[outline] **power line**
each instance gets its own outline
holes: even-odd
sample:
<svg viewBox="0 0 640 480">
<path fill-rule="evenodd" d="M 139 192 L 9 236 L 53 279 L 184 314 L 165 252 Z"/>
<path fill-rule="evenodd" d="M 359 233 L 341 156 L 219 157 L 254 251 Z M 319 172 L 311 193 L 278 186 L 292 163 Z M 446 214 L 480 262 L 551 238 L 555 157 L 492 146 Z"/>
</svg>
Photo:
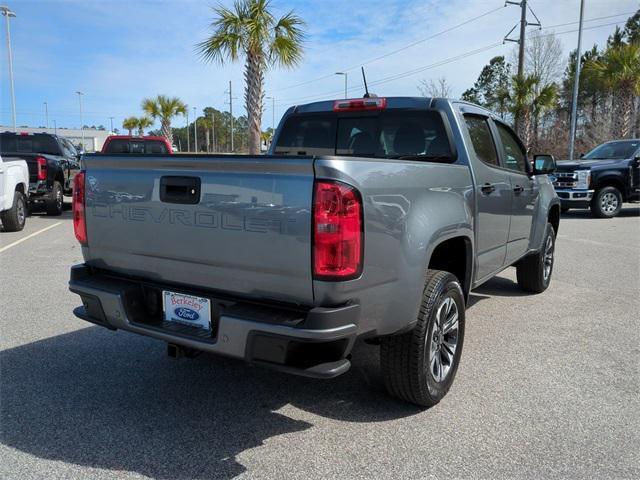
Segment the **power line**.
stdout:
<svg viewBox="0 0 640 480">
<path fill-rule="evenodd" d="M 636 12 L 626 12 L 612 15 L 590 18 L 592 19 L 586 19 L 582 22 L 584 23 L 611 18 L 620 16 L 624 16 L 633 14 Z M 544 30 L 564 26 L 579 24 L 579 21 L 575 21 L 573 22 L 569 22 L 565 23 L 546 26 L 540 29 Z"/>
<path fill-rule="evenodd" d="M 480 19 L 506 7 L 502 6 L 487 11 L 477 16 L 429 36 L 413 42 L 390 52 L 367 60 L 357 65 L 353 65 L 347 68 L 340 71 L 349 71 L 364 65 L 366 65 L 408 49 L 414 46 L 444 34 Z M 269 90 L 268 93 L 278 92 L 295 88 L 331 78 L 335 77 L 334 73 L 324 75 L 295 84 Z M 584 21 L 585 23 L 600 20 L 621 16 L 629 15 L 636 12 L 625 12 L 617 14 L 591 18 Z M 541 30 L 546 30 L 552 28 L 576 24 L 580 22 L 568 22 L 564 23 L 542 27 Z"/>
<path fill-rule="evenodd" d="M 434 68 L 463 59 L 470 56 L 501 46 L 503 42 L 498 42 L 481 47 L 434 63 L 396 74 L 371 82 L 370 85 L 375 86 L 380 85 L 416 74 Z M 278 101 L 278 105 L 291 105 L 300 103 L 301 100 L 311 101 L 331 98 L 342 93 L 342 90 L 335 91 L 289 99 L 283 99 Z M 577 29 L 538 35 L 542 37 L 567 34 L 577 32 Z M 612 22 L 583 28 L 583 31 L 619 24 L 621 22 Z M 351 92 L 361 89 L 361 84 L 347 89 Z"/>
<path fill-rule="evenodd" d="M 374 62 L 408 49 L 456 29 L 480 19 L 504 8 L 504 6 L 500 6 L 483 13 L 453 26 L 421 39 L 413 42 L 397 49 L 379 56 L 369 59 L 365 61 L 340 70 L 343 71 L 349 71 Z M 269 93 L 282 91 L 306 85 L 325 79 L 333 77 L 336 74 L 332 73 L 326 75 L 292 85 L 270 90 Z"/>
<path fill-rule="evenodd" d="M 368 83 L 371 86 L 376 86 L 419 73 L 423 71 L 450 63 L 497 47 L 502 45 L 502 41 L 491 44 L 447 58 L 431 64 L 426 65 L 407 71 L 396 74 L 373 81 Z M 286 104 L 293 104 L 300 100 L 317 99 L 335 96 L 343 91 L 334 91 L 321 94 L 316 94 L 289 100 L 284 99 L 278 103 L 279 105 Z M 347 91 L 356 91 L 362 89 L 361 85 L 350 87 Z"/>
</svg>

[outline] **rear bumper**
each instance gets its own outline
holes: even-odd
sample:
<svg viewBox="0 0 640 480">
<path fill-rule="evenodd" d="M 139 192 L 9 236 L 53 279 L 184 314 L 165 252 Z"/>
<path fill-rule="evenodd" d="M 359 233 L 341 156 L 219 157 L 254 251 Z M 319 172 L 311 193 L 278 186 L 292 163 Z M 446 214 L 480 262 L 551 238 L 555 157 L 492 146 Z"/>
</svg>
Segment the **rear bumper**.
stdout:
<svg viewBox="0 0 640 480">
<path fill-rule="evenodd" d="M 45 181 L 38 181 L 36 182 L 31 182 L 29 185 L 29 200 L 32 202 L 51 200 L 53 188 L 47 185 Z"/>
<path fill-rule="evenodd" d="M 332 308 L 293 309 L 286 306 L 260 305 L 201 291 L 193 292 L 180 287 L 168 286 L 113 276 L 105 272 L 97 272 L 85 265 L 72 266 L 69 289 L 81 297 L 83 305 L 73 310 L 76 317 L 113 330 L 120 329 L 148 336 L 185 347 L 244 360 L 298 375 L 321 378 L 331 378 L 346 372 L 350 366 L 348 357 L 355 341 L 360 308 L 356 304 Z M 212 331 L 209 336 L 188 327 L 167 329 L 161 315 L 149 300 L 154 291 L 160 291 L 164 288 L 201 295 L 210 298 L 212 306 Z"/>
<path fill-rule="evenodd" d="M 588 208 L 592 199 L 595 190 L 584 190 L 562 189 L 555 189 L 556 192 L 561 201 L 562 207 L 579 208 Z"/>
</svg>

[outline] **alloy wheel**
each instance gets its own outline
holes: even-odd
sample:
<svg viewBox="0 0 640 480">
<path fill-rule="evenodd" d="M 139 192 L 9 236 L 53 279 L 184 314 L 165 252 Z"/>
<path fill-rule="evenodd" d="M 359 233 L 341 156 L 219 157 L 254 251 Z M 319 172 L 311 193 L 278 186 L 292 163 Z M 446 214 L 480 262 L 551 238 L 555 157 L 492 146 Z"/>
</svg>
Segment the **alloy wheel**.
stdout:
<svg viewBox="0 0 640 480">
<path fill-rule="evenodd" d="M 457 305 L 453 298 L 449 297 L 445 297 L 442 301 L 435 314 L 434 324 L 431 337 L 426 339 L 429 345 L 428 354 L 425 359 L 428 363 L 430 374 L 436 382 L 440 382 L 444 381 L 452 368 L 458 343 L 458 322 L 459 314 Z"/>
</svg>

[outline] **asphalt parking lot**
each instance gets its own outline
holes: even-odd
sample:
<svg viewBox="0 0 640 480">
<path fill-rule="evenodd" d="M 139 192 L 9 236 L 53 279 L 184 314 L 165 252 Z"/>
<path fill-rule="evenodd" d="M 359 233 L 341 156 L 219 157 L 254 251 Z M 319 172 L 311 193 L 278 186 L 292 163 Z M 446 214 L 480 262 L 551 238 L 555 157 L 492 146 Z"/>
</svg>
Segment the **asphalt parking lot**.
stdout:
<svg viewBox="0 0 640 480">
<path fill-rule="evenodd" d="M 627 204 L 618 219 L 593 220 L 587 211 L 572 211 L 562 217 L 551 289 L 537 297 L 521 293 L 515 283 L 515 270 L 509 269 L 472 294 L 461 366 L 450 394 L 437 407 L 424 411 L 388 397 L 377 375 L 377 348 L 359 344 L 350 373 L 327 382 L 294 377 L 203 354 L 192 360 L 167 358 L 165 343 L 123 332 L 114 332 L 79 321 L 71 313 L 80 300 L 66 289 L 69 266 L 82 260 L 72 229 L 69 210 L 61 217 L 31 216 L 23 233 L 0 233 L 0 349 L 0 479 L 135 478 L 190 479 L 245 477 L 263 478 L 640 478 L 640 206 Z"/>
</svg>

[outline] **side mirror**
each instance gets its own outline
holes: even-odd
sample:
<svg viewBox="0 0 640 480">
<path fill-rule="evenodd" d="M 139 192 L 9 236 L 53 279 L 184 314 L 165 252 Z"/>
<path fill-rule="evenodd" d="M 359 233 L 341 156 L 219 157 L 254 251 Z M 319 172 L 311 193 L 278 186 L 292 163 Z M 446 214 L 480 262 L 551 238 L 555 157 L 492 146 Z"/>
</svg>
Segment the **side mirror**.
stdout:
<svg viewBox="0 0 640 480">
<path fill-rule="evenodd" d="M 556 163 L 555 159 L 552 155 L 541 154 L 537 155 L 534 155 L 534 164 L 533 175 L 540 175 L 553 173 L 556 169 Z"/>
<path fill-rule="evenodd" d="M 580 153 L 579 158 L 583 158 L 585 155 L 585 153 Z"/>
</svg>

